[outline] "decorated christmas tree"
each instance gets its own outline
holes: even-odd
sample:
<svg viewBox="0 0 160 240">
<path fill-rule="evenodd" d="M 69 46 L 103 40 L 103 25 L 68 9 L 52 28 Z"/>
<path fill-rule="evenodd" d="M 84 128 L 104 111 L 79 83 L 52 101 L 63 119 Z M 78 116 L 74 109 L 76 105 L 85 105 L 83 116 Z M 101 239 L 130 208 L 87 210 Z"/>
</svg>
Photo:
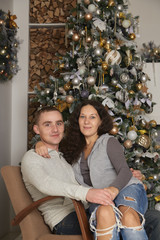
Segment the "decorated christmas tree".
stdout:
<svg viewBox="0 0 160 240">
<path fill-rule="evenodd" d="M 160 184 L 159 163 L 160 143 L 157 142 L 157 124 L 155 120 L 150 118 L 149 115 L 153 110 L 152 94 L 148 91 L 146 83 L 150 80 L 148 75 L 143 72 L 143 62 L 141 56 L 137 51 L 136 41 L 136 35 L 138 34 L 139 22 L 139 17 L 133 17 L 131 13 L 128 13 L 128 5 L 127 1 L 121 0 L 78 0 L 76 8 L 72 12 L 66 23 L 66 37 L 65 41 L 67 49 L 66 53 L 61 56 L 57 54 L 58 59 L 54 73 L 46 83 L 40 83 L 41 90 L 35 86 L 35 91 L 36 95 L 33 101 L 38 102 L 41 106 L 46 105 L 55 105 L 63 114 L 66 121 L 68 116 L 79 102 L 86 98 L 93 98 L 102 102 L 113 118 L 114 122 L 114 126 L 110 134 L 115 135 L 124 147 L 125 156 L 129 166 L 135 169 L 140 169 L 144 175 L 144 182 L 146 187 L 151 208 L 155 206 L 159 207 L 160 195 Z"/>
<path fill-rule="evenodd" d="M 0 10 L 0 82 L 4 82 L 12 79 L 12 78 L 18 71 L 19 70 L 17 56 L 19 42 L 17 38 L 16 39 L 17 29 L 18 27 L 15 21 L 13 21 L 17 18 L 16 15 L 11 15 L 9 10 L 8 13 L 6 13 L 4 11 Z"/>
</svg>

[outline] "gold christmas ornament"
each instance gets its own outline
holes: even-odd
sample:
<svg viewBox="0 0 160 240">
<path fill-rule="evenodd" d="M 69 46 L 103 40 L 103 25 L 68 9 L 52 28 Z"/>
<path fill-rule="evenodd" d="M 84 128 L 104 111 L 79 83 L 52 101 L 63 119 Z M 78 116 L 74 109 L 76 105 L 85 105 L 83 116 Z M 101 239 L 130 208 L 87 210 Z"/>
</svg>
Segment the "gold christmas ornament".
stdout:
<svg viewBox="0 0 160 240">
<path fill-rule="evenodd" d="M 64 68 L 64 63 L 63 63 L 59 65 L 60 70 L 61 69 Z"/>
<path fill-rule="evenodd" d="M 119 18 L 125 18 L 125 16 L 123 12 L 119 12 Z"/>
<path fill-rule="evenodd" d="M 116 126 L 114 126 L 110 132 L 110 134 L 115 135 L 118 133 L 118 127 Z"/>
<path fill-rule="evenodd" d="M 110 46 L 111 44 L 110 43 L 106 43 L 104 46 L 104 47 L 109 53 L 111 51 Z"/>
<path fill-rule="evenodd" d="M 128 139 L 124 142 L 124 146 L 126 149 L 130 149 L 132 146 L 132 141 Z"/>
<path fill-rule="evenodd" d="M 139 136 L 137 143 L 141 146 L 147 149 L 148 149 L 150 145 L 150 141 L 149 137 L 145 134 L 141 134 L 143 135 Z"/>
<path fill-rule="evenodd" d="M 86 21 L 90 21 L 92 18 L 92 14 L 90 13 L 86 13 L 84 17 Z"/>
<path fill-rule="evenodd" d="M 69 105 L 70 104 L 74 102 L 74 97 L 72 95 L 68 95 L 67 97 L 66 95 L 66 101 Z"/>
<path fill-rule="evenodd" d="M 137 130 L 136 126 L 132 125 L 134 126 L 129 127 L 129 131 L 133 130 L 136 131 L 137 131 Z"/>
<path fill-rule="evenodd" d="M 106 62 L 102 62 L 102 67 L 103 71 L 106 71 L 108 67 L 108 64 Z"/>
<path fill-rule="evenodd" d="M 150 126 L 152 127 L 156 127 L 157 126 L 157 122 L 154 120 L 150 120 L 152 121 L 149 121 Z"/>
<path fill-rule="evenodd" d="M 64 90 L 67 91 L 71 89 L 71 82 L 69 82 L 64 85 Z"/>
<path fill-rule="evenodd" d="M 109 0 L 108 5 L 109 7 L 110 5 L 110 7 L 115 5 L 115 4 L 114 0 Z"/>
<path fill-rule="evenodd" d="M 0 21 L 1 26 L 4 22 L 1 18 Z"/>
<path fill-rule="evenodd" d="M 142 86 L 142 82 L 141 84 L 140 82 L 136 84 L 137 91 L 138 89 L 140 91 L 141 90 L 143 85 Z"/>
<path fill-rule="evenodd" d="M 131 95 L 135 94 L 136 93 L 132 90 L 130 90 L 129 93 Z"/>
<path fill-rule="evenodd" d="M 160 149 L 160 145 L 156 145 L 154 146 L 155 150 L 159 150 Z"/>
<path fill-rule="evenodd" d="M 79 41 L 80 37 L 77 33 L 74 33 L 72 37 L 72 40 L 76 42 Z"/>
<path fill-rule="evenodd" d="M 133 40 L 137 37 L 136 36 L 134 33 L 130 33 L 129 36 L 131 40 Z"/>
<path fill-rule="evenodd" d="M 91 36 L 87 36 L 86 41 L 88 43 L 90 43 L 92 40 Z"/>
<path fill-rule="evenodd" d="M 100 42 L 100 47 L 102 47 L 106 44 L 106 40 L 105 39 L 101 39 Z"/>
<path fill-rule="evenodd" d="M 87 6 L 88 5 L 90 4 L 90 0 L 84 0 L 84 2 Z"/>
</svg>

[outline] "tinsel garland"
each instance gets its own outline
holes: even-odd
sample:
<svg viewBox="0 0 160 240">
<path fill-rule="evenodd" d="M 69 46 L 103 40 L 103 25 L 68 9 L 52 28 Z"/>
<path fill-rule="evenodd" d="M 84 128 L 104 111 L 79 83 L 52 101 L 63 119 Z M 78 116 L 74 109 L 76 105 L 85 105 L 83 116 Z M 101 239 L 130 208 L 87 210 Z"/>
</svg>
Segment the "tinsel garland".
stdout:
<svg viewBox="0 0 160 240">
<path fill-rule="evenodd" d="M 14 20 L 17 18 L 16 15 L 11 15 L 9 10 L 8 13 L 3 12 L 5 11 L 0 10 L 0 82 L 5 82 L 12 79 L 12 78 L 18 71 L 19 70 L 18 65 L 17 54 L 19 42 L 16 37 L 17 31 L 17 25 Z"/>
</svg>

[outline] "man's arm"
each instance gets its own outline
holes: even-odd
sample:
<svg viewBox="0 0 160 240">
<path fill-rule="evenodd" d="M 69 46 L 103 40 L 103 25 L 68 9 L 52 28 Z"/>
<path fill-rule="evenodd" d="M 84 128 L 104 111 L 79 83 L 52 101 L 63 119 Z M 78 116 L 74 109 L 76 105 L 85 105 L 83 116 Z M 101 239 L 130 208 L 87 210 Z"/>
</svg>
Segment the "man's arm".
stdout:
<svg viewBox="0 0 160 240">
<path fill-rule="evenodd" d="M 75 179 L 73 171 L 71 166 L 67 162 L 63 170 L 63 165 L 59 165 L 59 169 L 55 169 L 55 165 L 52 166 L 51 173 L 53 174 L 48 174 L 47 164 L 46 162 L 51 160 L 44 159 L 40 156 L 39 156 L 34 152 L 29 152 L 31 153 L 26 153 L 22 161 L 21 168 L 24 180 L 27 185 L 31 185 L 35 188 L 41 193 L 45 195 L 62 196 L 75 199 L 77 200 L 86 201 L 86 200 L 95 203 L 107 205 L 112 203 L 111 197 L 106 190 L 100 189 L 91 189 L 90 187 L 86 187 L 79 185 Z M 65 172 L 67 172 L 69 177 L 65 179 Z M 60 168 L 61 174 L 59 171 Z"/>
</svg>

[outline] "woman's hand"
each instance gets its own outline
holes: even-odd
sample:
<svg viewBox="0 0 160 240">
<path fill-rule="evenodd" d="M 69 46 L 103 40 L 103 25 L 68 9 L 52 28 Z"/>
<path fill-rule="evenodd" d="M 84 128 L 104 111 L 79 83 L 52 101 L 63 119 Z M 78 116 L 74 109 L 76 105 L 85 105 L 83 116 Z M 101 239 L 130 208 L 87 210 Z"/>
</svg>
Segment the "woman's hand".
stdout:
<svg viewBox="0 0 160 240">
<path fill-rule="evenodd" d="M 35 152 L 39 155 L 45 158 L 50 158 L 50 155 L 48 154 L 48 150 L 44 143 L 41 141 L 40 141 L 36 143 L 35 148 Z"/>
<path fill-rule="evenodd" d="M 135 170 L 132 168 L 130 168 L 131 171 L 134 177 L 135 177 L 139 180 L 141 181 L 145 179 L 142 178 L 144 178 L 144 174 L 143 176 L 140 170 Z"/>
<path fill-rule="evenodd" d="M 118 189 L 112 186 L 111 186 L 107 188 L 104 188 L 104 190 L 105 190 L 111 195 L 111 199 L 114 200 L 118 194 L 119 192 L 119 190 Z"/>
</svg>

